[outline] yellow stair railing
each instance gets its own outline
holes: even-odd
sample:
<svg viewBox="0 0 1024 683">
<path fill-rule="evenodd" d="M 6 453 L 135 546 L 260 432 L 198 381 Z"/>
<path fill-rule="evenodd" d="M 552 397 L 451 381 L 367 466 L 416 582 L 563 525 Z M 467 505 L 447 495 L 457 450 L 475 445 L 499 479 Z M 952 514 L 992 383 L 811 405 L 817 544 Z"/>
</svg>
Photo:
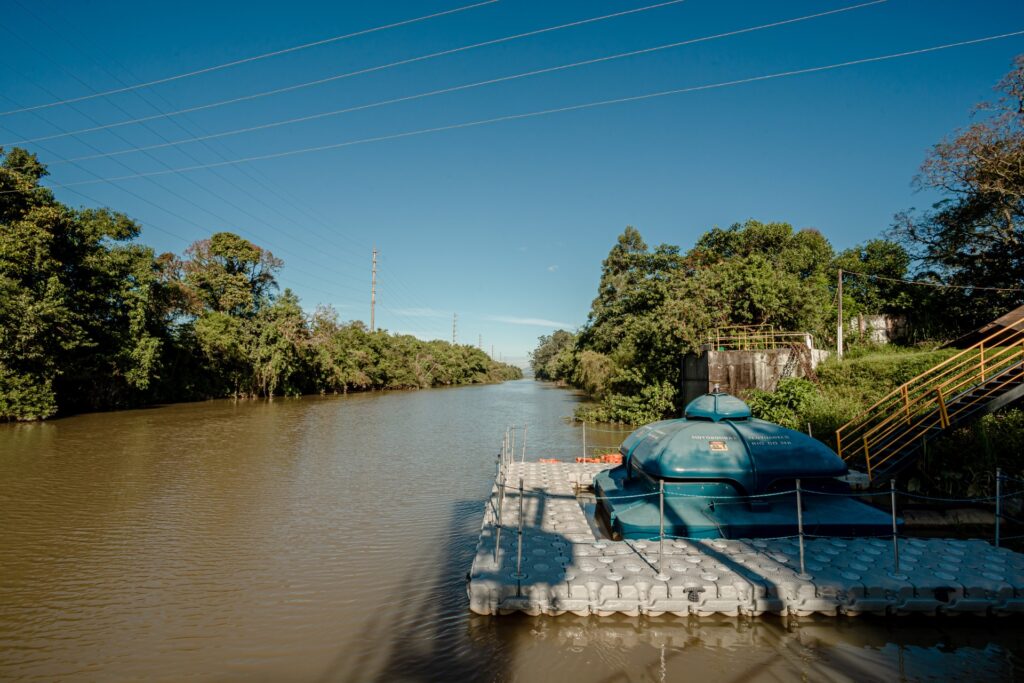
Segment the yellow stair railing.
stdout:
<svg viewBox="0 0 1024 683">
<path fill-rule="evenodd" d="M 864 463 L 868 475 L 871 479 L 875 471 L 931 432 L 947 428 L 962 415 L 998 396 L 1016 376 L 1013 369 L 1024 360 L 1024 316 L 955 355 L 941 362 L 900 386 L 835 431 L 837 451 L 844 460 Z"/>
</svg>

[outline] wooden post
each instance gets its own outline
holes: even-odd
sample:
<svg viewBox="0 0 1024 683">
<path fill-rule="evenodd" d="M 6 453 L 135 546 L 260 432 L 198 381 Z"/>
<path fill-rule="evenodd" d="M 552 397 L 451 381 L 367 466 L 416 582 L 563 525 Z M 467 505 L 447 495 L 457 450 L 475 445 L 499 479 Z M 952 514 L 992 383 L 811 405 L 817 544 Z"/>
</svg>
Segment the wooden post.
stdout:
<svg viewBox="0 0 1024 683">
<path fill-rule="evenodd" d="M 984 346 L 984 342 L 981 342 L 980 347 L 980 360 L 981 380 L 984 382 L 986 379 L 985 351 Z"/>
<path fill-rule="evenodd" d="M 905 422 L 909 423 L 910 419 L 909 404 L 909 392 L 908 388 L 905 383 L 901 388 L 901 393 L 904 402 Z"/>
</svg>

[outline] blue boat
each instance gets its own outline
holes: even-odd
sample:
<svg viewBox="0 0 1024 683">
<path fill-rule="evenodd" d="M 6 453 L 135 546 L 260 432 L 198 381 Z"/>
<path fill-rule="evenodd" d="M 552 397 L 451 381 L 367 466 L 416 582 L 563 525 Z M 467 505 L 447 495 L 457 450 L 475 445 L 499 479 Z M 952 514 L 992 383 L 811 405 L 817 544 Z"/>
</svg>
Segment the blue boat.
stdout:
<svg viewBox="0 0 1024 683">
<path fill-rule="evenodd" d="M 856 499 L 844 477 L 849 473 L 846 464 L 824 444 L 804 434 L 754 417 L 744 401 L 717 389 L 694 400 L 686 407 L 683 418 L 652 423 L 634 431 L 620 446 L 623 464 L 598 474 L 594 481 L 599 517 L 615 539 L 647 539 L 659 536 L 660 521 L 659 490 L 664 482 L 665 535 L 689 538 L 762 538 L 795 535 L 798 531 L 796 480 L 800 479 L 804 532 L 812 535 L 858 537 L 891 534 L 891 515 Z"/>
</svg>

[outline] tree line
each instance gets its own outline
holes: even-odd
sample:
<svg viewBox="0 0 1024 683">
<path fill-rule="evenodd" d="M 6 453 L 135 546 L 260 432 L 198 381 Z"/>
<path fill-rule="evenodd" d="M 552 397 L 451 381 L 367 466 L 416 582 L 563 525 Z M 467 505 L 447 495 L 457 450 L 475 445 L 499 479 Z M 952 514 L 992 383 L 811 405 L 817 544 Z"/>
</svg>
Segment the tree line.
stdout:
<svg viewBox="0 0 1024 683">
<path fill-rule="evenodd" d="M 751 221 L 705 232 L 688 252 L 668 243 L 649 248 L 636 228 L 627 227 L 603 262 L 598 290 L 585 325 L 575 333 L 562 330 L 541 337 L 530 359 L 537 379 L 564 382 L 585 390 L 599 402 L 581 413 L 588 419 L 642 424 L 681 412 L 680 378 L 682 354 L 699 349 L 715 328 L 764 324 L 787 330 L 812 332 L 820 346 L 835 344 L 838 302 L 837 271 L 859 273 L 846 278 L 842 294 L 844 317 L 861 314 L 898 314 L 907 317 L 913 336 L 908 342 L 950 339 L 1024 303 L 1024 56 L 1019 56 L 1009 74 L 997 86 L 997 98 L 979 105 L 980 119 L 932 148 L 915 182 L 921 189 L 937 190 L 942 198 L 927 210 L 901 212 L 883 236 L 839 253 L 817 229 L 795 230 L 789 223 Z M 909 279 L 953 287 L 911 286 L 896 280 Z"/>
<path fill-rule="evenodd" d="M 279 291 L 277 277 L 284 263 L 268 251 L 231 232 L 218 232 L 189 246 L 182 255 L 159 254 L 138 241 L 142 226 L 124 214 L 107 209 L 76 209 L 61 203 L 40 182 L 48 171 L 36 157 L 21 148 L 0 151 L 0 420 L 32 420 L 78 411 L 130 407 L 153 403 L 228 397 L 265 397 L 387 388 L 416 388 L 500 381 L 522 377 L 519 368 L 497 362 L 475 347 L 369 330 L 361 321 L 341 321 L 335 309 L 323 305 L 309 315 L 291 290 Z"/>
</svg>

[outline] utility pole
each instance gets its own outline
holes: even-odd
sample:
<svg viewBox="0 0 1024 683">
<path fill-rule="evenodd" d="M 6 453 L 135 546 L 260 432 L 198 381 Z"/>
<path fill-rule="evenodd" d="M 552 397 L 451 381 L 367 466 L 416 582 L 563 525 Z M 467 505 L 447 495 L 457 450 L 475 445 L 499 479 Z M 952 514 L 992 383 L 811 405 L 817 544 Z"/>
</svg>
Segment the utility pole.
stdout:
<svg viewBox="0 0 1024 683">
<path fill-rule="evenodd" d="M 453 313 L 452 332 L 452 344 L 455 345 L 456 343 L 457 315 L 457 313 Z"/>
<path fill-rule="evenodd" d="M 841 359 L 843 355 L 843 271 L 839 268 L 838 275 L 838 284 L 837 288 L 838 304 L 837 339 L 837 357 Z"/>
<path fill-rule="evenodd" d="M 490 356 L 493 361 L 494 357 L 494 346 L 492 343 L 491 348 Z"/>
<path fill-rule="evenodd" d="M 370 330 L 371 332 L 375 331 L 375 293 L 377 269 L 377 250 L 374 246 L 372 254 L 372 267 L 371 290 Z"/>
<path fill-rule="evenodd" d="M 482 350 L 482 335 L 478 335 L 478 349 Z"/>
</svg>

